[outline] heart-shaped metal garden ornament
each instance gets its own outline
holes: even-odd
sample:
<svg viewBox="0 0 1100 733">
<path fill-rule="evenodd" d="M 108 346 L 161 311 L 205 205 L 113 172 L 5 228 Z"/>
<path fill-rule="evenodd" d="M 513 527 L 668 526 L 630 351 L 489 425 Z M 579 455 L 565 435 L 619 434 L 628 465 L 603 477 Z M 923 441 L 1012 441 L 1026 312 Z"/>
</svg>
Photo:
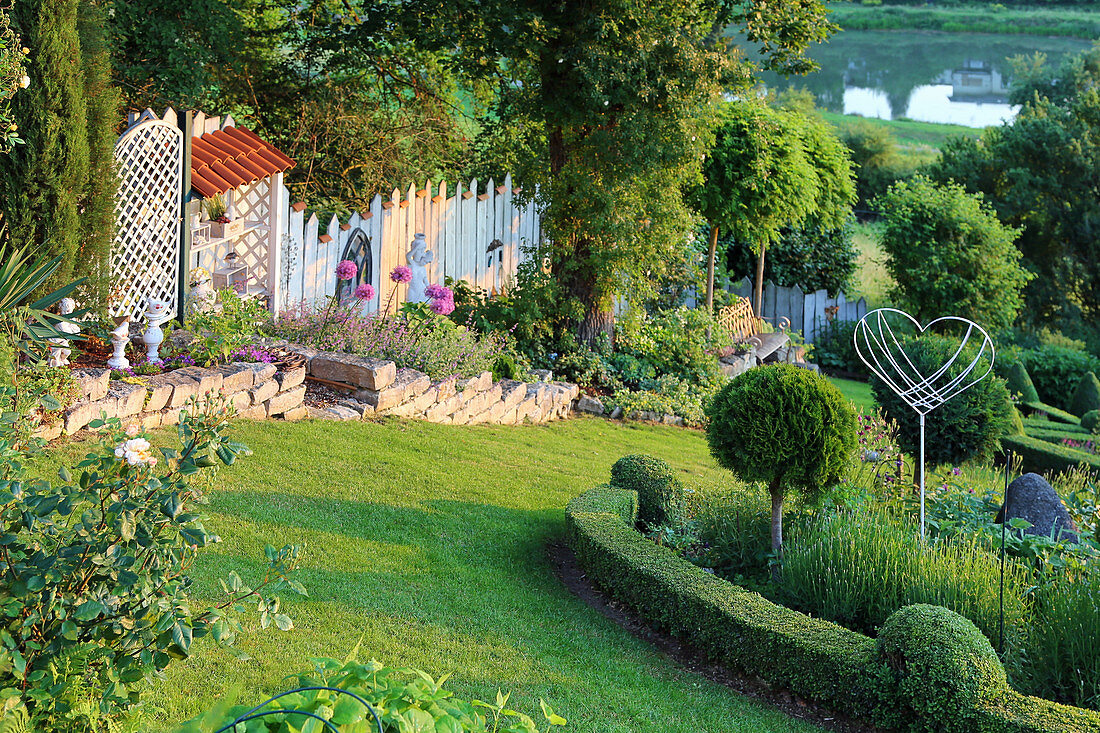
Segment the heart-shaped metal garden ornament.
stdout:
<svg viewBox="0 0 1100 733">
<path fill-rule="evenodd" d="M 919 415 L 920 431 L 920 515 L 921 537 L 925 536 L 925 418 L 929 413 L 986 378 L 992 371 L 995 358 L 995 349 L 992 339 L 982 327 L 967 319 L 955 316 L 945 316 L 922 325 L 908 313 L 894 308 L 883 308 L 869 312 L 857 323 L 853 336 L 857 353 L 866 366 Z M 956 324 L 962 326 L 962 334 L 953 353 L 930 374 L 924 374 L 905 352 L 897 333 L 898 325 L 889 323 L 891 316 L 902 320 L 900 326 L 913 325 L 917 336 L 933 329 Z M 972 358 L 966 355 L 967 348 L 976 342 L 981 339 Z M 964 365 L 958 369 L 954 368 L 960 363 Z"/>
<path fill-rule="evenodd" d="M 923 326 L 909 314 L 894 308 L 882 308 L 867 313 L 857 324 L 854 336 L 855 347 L 858 355 L 868 368 L 919 414 L 925 415 L 981 381 L 992 372 L 995 355 L 993 341 L 982 327 L 965 318 L 950 316 L 938 318 Z M 940 326 L 958 324 L 963 327 L 963 333 L 953 354 L 931 374 L 923 374 L 913 363 L 901 345 L 896 326 L 891 325 L 888 318 L 889 313 L 905 319 L 914 326 L 918 335 Z M 953 369 L 972 342 L 977 342 L 980 337 L 980 344 L 972 359 L 960 370 Z"/>
</svg>

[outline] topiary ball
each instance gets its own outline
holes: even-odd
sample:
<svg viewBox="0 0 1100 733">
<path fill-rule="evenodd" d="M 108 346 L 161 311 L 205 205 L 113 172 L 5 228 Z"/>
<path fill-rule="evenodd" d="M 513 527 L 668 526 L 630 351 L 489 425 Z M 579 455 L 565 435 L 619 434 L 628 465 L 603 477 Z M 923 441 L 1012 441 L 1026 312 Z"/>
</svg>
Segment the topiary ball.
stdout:
<svg viewBox="0 0 1100 733">
<path fill-rule="evenodd" d="M 1000 448 L 1000 438 L 1012 430 L 1011 402 L 1004 380 L 990 375 L 934 410 L 926 417 L 926 460 L 937 465 L 957 465 L 970 461 L 989 461 Z M 871 384 L 874 395 L 886 416 L 898 423 L 898 445 L 911 456 L 919 454 L 920 424 L 918 414 L 878 377 L 872 377 Z M 919 338 L 907 339 L 901 346 L 917 372 L 927 375 L 936 373 L 958 350 L 957 341 L 925 333 Z M 948 374 L 953 376 L 961 372 L 975 355 L 969 348 L 956 362 Z"/>
<path fill-rule="evenodd" d="M 710 450 L 718 462 L 744 481 L 772 483 L 775 479 L 785 488 L 799 489 L 811 500 L 840 480 L 856 445 L 856 419 L 851 403 L 822 375 L 785 363 L 751 369 L 727 383 L 716 395 L 707 412 L 710 419 L 707 434 Z"/>
<path fill-rule="evenodd" d="M 1083 417 L 1088 412 L 1095 410 L 1100 410 L 1100 383 L 1094 373 L 1090 371 L 1083 376 L 1077 386 L 1072 397 L 1071 412 L 1079 417 Z"/>
<path fill-rule="evenodd" d="M 1019 401 L 1024 403 L 1041 401 L 1034 384 L 1024 365 L 1020 361 L 1015 361 L 1009 367 L 1006 378 L 1006 385 L 1011 395 L 1019 395 Z"/>
<path fill-rule="evenodd" d="M 681 521 L 686 504 L 685 490 L 682 483 L 673 473 L 671 466 L 663 460 L 648 455 L 634 454 L 620 458 L 612 467 L 610 484 L 613 488 L 636 491 L 638 495 L 638 517 L 641 522 L 650 525 Z"/>
<path fill-rule="evenodd" d="M 1100 433 L 1100 410 L 1092 410 L 1081 416 L 1081 426 L 1093 433 Z"/>
<path fill-rule="evenodd" d="M 877 641 L 878 655 L 887 667 L 896 686 L 900 703 L 913 711 L 913 717 L 930 722 L 927 730 L 948 733 L 971 733 L 974 722 L 965 713 L 981 703 L 993 700 L 1008 690 L 1005 670 L 987 639 L 971 621 L 943 607 L 923 604 L 903 607 L 889 617 L 880 629 Z"/>
</svg>

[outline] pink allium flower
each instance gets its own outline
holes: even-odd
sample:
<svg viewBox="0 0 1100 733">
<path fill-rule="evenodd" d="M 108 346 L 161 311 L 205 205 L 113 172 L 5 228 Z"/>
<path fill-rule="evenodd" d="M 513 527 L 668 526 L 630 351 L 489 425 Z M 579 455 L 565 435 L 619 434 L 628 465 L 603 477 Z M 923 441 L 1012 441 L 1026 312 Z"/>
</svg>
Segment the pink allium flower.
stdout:
<svg viewBox="0 0 1100 733">
<path fill-rule="evenodd" d="M 447 298 L 440 298 L 433 300 L 429 307 L 432 312 L 438 315 L 447 315 L 455 310 L 455 305 L 453 299 Z"/>
<path fill-rule="evenodd" d="M 412 272 L 410 268 L 406 266 L 397 266 L 392 271 L 390 275 L 391 280 L 396 283 L 409 283 L 412 279 Z"/>
<path fill-rule="evenodd" d="M 375 296 L 375 290 L 371 284 L 364 283 L 357 286 L 354 292 L 354 296 L 358 299 L 363 300 L 372 300 Z"/>
<path fill-rule="evenodd" d="M 357 265 L 351 260 L 342 260 L 337 266 L 335 272 L 338 279 L 345 281 L 354 279 L 357 275 L 358 269 Z"/>
<path fill-rule="evenodd" d="M 443 292 L 447 289 L 440 285 L 436 284 L 429 284 L 425 289 L 425 295 L 431 299 L 437 299 L 445 297 Z"/>
</svg>

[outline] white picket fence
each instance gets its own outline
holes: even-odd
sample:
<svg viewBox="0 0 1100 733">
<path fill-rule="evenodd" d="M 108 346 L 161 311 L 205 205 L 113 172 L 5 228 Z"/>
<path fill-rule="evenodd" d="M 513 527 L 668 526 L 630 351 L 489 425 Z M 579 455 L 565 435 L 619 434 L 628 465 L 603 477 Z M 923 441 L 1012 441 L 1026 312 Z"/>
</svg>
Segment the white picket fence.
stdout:
<svg viewBox="0 0 1100 733">
<path fill-rule="evenodd" d="M 368 211 L 353 214 L 345 223 L 333 216 L 323 226 L 316 213 L 308 213 L 304 203 L 291 204 L 284 194 L 289 210 L 280 256 L 282 282 L 269 284 L 269 291 L 280 295 L 275 300 L 276 310 L 303 301 L 316 304 L 336 292 L 335 266 L 341 259 L 352 259 L 368 276 L 361 281 L 374 285 L 375 300 L 367 305 L 369 311 L 386 307 L 394 286 L 388 276 L 395 266 L 406 264 L 406 254 L 415 233 L 423 233 L 434 258 L 428 267 L 429 282 L 442 284 L 447 276 L 493 293 L 502 291 L 512 282 L 526 250 L 539 243 L 541 235 L 540 219 L 535 202 L 521 200 L 509 174 L 499 187 L 491 178 L 482 188 L 476 179 L 456 185 L 451 196 L 447 182 L 427 182 L 421 189 L 411 184 L 404 193 L 395 188 L 388 197 L 375 196 Z M 407 286 L 399 285 L 391 309 L 404 302 Z"/>
<path fill-rule="evenodd" d="M 864 297 L 850 302 L 842 292 L 833 299 L 824 289 L 806 293 L 799 287 L 780 287 L 769 281 L 764 283 L 762 312 L 757 314 L 775 325 L 782 317 L 790 320 L 792 330 L 801 331 L 806 343 L 812 343 L 817 334 L 832 320 L 847 321 L 861 319 L 868 309 Z M 730 285 L 728 291 L 742 297 L 752 298 L 753 282 L 748 276 Z"/>
</svg>

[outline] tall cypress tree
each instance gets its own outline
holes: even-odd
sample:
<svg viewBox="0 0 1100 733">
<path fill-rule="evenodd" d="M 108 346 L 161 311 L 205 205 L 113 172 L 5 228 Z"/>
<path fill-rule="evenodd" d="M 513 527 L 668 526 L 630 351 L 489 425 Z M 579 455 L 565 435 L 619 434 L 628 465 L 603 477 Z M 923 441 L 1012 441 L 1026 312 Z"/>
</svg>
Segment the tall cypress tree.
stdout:
<svg viewBox="0 0 1100 733">
<path fill-rule="evenodd" d="M 30 50 L 26 65 L 32 81 L 29 88 L 12 99 L 12 113 L 26 143 L 15 148 L 10 155 L 0 157 L 0 206 L 15 247 L 31 246 L 35 252 L 62 256 L 62 263 L 45 288 L 58 287 L 72 280 L 82 239 L 80 208 L 88 182 L 89 159 L 87 106 L 84 91 L 84 68 L 77 26 L 79 0 L 20 0 L 11 11 L 12 24 Z"/>
<path fill-rule="evenodd" d="M 87 277 L 87 285 L 84 290 L 84 307 L 102 309 L 107 305 L 110 268 L 110 251 L 116 225 L 115 202 L 117 187 L 114 153 L 121 106 L 119 89 L 111 85 L 110 49 L 107 38 L 107 21 L 100 2 L 83 0 L 77 21 L 83 59 L 84 89 L 87 107 L 87 133 L 89 157 L 87 185 L 80 203 L 81 219 L 81 235 L 74 275 Z"/>
</svg>

